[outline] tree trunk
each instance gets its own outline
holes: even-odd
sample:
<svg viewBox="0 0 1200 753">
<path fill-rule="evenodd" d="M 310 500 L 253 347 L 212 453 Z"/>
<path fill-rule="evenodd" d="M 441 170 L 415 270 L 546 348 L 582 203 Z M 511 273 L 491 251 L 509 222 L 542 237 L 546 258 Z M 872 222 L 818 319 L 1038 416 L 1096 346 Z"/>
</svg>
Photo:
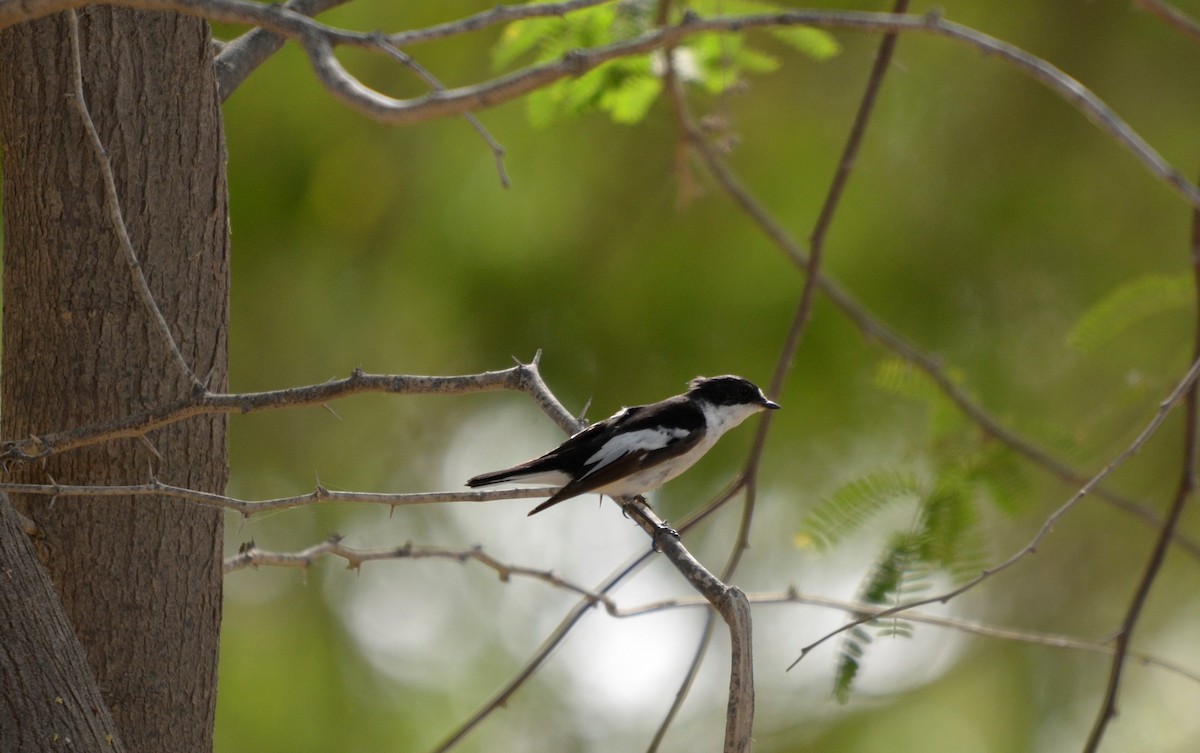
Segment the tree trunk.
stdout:
<svg viewBox="0 0 1200 753">
<path fill-rule="evenodd" d="M 106 205 L 102 172 L 73 99 L 72 59 L 66 17 L 61 15 L 0 31 L 0 127 L 4 189 L 3 334 L 0 429 L 5 437 L 27 437 L 118 416 L 182 397 L 193 382 L 171 357 L 168 343 L 137 294 Z M 189 17 L 94 6 L 80 13 L 81 61 L 85 100 L 112 165 L 120 209 L 146 280 L 186 363 L 213 391 L 225 389 L 229 275 L 225 149 L 206 23 Z M 128 751 L 185 753 L 211 751 L 221 605 L 221 512 L 167 499 L 25 498 L 12 501 L 37 527 L 35 542 L 62 603 L 41 606 L 66 611 Z M 79 484 L 136 484 L 154 478 L 209 492 L 222 492 L 227 476 L 224 418 L 198 418 L 153 432 L 144 441 L 122 440 L 10 469 L 14 480 Z M 21 739 L 39 740 L 60 730 L 26 728 Z M 24 657 L 29 666 L 54 664 L 54 656 Z M 15 715 L 17 725 L 42 725 L 41 717 Z M 45 699 L 32 695 L 4 701 L 33 704 Z M 63 696 L 47 671 L 44 689 Z M 9 731 L 0 729 L 0 747 L 8 750 Z M 12 615 L 0 614 L 0 628 L 10 624 Z"/>
<path fill-rule="evenodd" d="M 71 625 L 62 608 L 47 574 L 35 556 L 32 544 L 20 526 L 17 515 L 6 495 L 0 495 L 0 620 L 5 650 L 0 655 L 0 683 L 6 702 L 0 705 L 0 749 L 10 753 L 59 749 L 123 751 L 115 725 Z"/>
</svg>

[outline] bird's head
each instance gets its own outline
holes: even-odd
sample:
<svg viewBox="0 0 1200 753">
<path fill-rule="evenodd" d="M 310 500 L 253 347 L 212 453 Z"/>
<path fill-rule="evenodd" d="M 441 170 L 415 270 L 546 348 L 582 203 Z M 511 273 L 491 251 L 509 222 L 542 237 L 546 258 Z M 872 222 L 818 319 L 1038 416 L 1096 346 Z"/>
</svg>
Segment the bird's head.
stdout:
<svg viewBox="0 0 1200 753">
<path fill-rule="evenodd" d="M 688 396 L 698 400 L 702 400 L 718 407 L 743 407 L 755 412 L 766 409 L 780 409 L 779 405 L 767 398 L 760 388 L 748 380 L 733 374 L 713 377 L 697 377 L 689 383 Z"/>
</svg>

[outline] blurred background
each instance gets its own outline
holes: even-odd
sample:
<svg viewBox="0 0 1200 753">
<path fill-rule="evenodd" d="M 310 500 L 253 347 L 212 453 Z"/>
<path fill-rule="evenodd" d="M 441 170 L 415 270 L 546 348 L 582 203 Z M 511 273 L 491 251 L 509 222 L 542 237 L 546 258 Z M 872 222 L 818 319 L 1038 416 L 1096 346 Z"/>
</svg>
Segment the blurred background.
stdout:
<svg viewBox="0 0 1200 753">
<path fill-rule="evenodd" d="M 675 120 L 662 100 L 636 125 L 617 124 L 601 113 L 532 126 L 523 100 L 477 114 L 505 149 L 512 188 L 502 189 L 489 149 L 462 118 L 389 129 L 345 109 L 317 85 L 303 55 L 288 45 L 226 103 L 234 250 L 231 389 L 277 389 L 366 372 L 450 375 L 505 368 L 542 350 L 541 373 L 564 405 L 593 419 L 679 392 L 693 376 L 735 372 L 766 385 L 782 349 L 804 278 L 693 162 L 685 178 Z M 1073 108 L 1013 68 L 945 38 L 903 35 L 826 248 L 826 271 L 882 322 L 940 360 L 966 390 L 1008 427 L 1089 476 L 1127 445 L 1187 368 L 1193 335 L 1188 205 Z M 306 571 L 268 567 L 227 575 L 217 751 L 422 751 L 436 748 L 517 673 L 577 600 L 534 579 L 503 581 L 477 563 L 436 560 L 373 562 L 356 572 L 330 557 Z M 756 751 L 1079 751 L 1102 702 L 1108 656 L 913 624 L 911 638 L 878 636 L 868 647 L 848 703 L 835 700 L 836 639 L 785 673 L 803 646 L 846 621 L 843 611 L 787 603 L 755 607 Z M 813 546 L 805 517 L 849 483 L 888 469 L 927 479 L 992 443 L 927 391 L 897 387 L 895 355 L 820 298 L 784 391 L 764 455 L 750 550 L 733 581 L 744 590 L 856 598 L 889 536 L 914 524 L 914 500 L 900 499 L 830 546 Z M 496 393 L 466 396 L 359 396 L 330 406 L 232 418 L 232 495 L 252 500 L 329 489 L 395 492 L 459 489 L 469 476 L 515 463 L 553 447 L 563 435 L 525 396 Z M 705 614 L 691 607 L 620 619 L 592 610 L 531 680 L 460 743 L 456 751 L 644 751 L 675 696 L 699 641 Z M 1200 46 L 1126 0 L 1039 1 L 939 3 L 944 16 L 1042 56 L 1096 92 L 1186 175 L 1200 164 Z M 695 110 L 723 120 L 731 168 L 799 241 L 811 233 L 880 38 L 872 34 L 833 32 L 838 54 L 820 62 L 760 33 L 745 40 L 781 64 L 720 97 L 689 88 Z M 527 519 L 530 500 L 409 507 L 311 507 L 228 522 L 227 552 L 252 539 L 262 549 L 297 551 L 338 531 L 350 546 L 477 546 L 506 564 L 545 569 L 590 589 L 648 548 L 644 534 L 593 495 Z M 1156 534 L 1132 515 L 1090 497 L 1061 521 L 1032 558 L 933 612 L 994 626 L 1102 643 L 1119 626 Z M 1105 750 L 1195 751 L 1200 744 L 1200 681 L 1131 660 Z M 994 494 L 979 497 L 977 536 L 985 565 L 1019 551 L 1076 488 L 1015 459 Z M 1200 560 L 1173 547 L 1136 631 L 1134 647 L 1200 673 Z M 723 626 L 662 750 L 720 751 L 729 667 Z M 677 522 L 725 487 L 743 465 L 754 424 L 731 433 L 704 461 L 653 497 L 662 516 Z M 1178 484 L 1181 424 L 1176 415 L 1109 486 L 1161 514 Z M 361 0 L 321 18 L 348 28 L 402 30 L 450 20 L 487 8 L 486 2 L 390 3 Z M 490 78 L 498 28 L 407 50 L 451 88 Z M 733 504 L 685 537 L 685 544 L 714 571 L 727 561 L 741 512 Z M 612 593 L 624 608 L 690 593 L 674 569 L 659 560 Z M 399 97 L 424 89 L 394 63 L 348 50 L 338 54 L 365 81 Z M 1180 530 L 1200 539 L 1200 516 L 1192 506 Z M 946 589 L 954 578 L 939 572 L 926 587 Z M 1177 7 L 1200 18 L 1200 3 L 1180 0 Z"/>
</svg>

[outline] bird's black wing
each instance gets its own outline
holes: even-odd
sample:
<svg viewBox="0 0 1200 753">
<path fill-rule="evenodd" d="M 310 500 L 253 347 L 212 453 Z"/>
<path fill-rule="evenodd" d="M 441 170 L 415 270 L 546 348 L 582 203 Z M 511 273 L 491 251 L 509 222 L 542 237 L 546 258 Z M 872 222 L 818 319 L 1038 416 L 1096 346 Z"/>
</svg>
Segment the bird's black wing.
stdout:
<svg viewBox="0 0 1200 753">
<path fill-rule="evenodd" d="M 579 474 L 528 514 L 534 514 L 562 501 L 603 487 L 615 481 L 683 454 L 695 446 L 704 437 L 705 421 L 702 411 L 691 402 L 682 398 L 674 398 L 656 404 L 631 407 L 573 436 L 562 445 L 538 460 L 547 459 L 547 466 L 579 468 Z"/>
<path fill-rule="evenodd" d="M 634 420 L 650 406 L 636 406 L 623 409 L 609 418 L 597 422 L 571 436 L 556 448 L 542 455 L 512 467 L 475 476 L 467 481 L 468 486 L 474 487 L 510 481 L 520 481 L 522 477 L 557 471 L 571 475 L 574 469 L 582 468 L 585 462 L 601 447 L 606 436 L 629 422 Z"/>
</svg>

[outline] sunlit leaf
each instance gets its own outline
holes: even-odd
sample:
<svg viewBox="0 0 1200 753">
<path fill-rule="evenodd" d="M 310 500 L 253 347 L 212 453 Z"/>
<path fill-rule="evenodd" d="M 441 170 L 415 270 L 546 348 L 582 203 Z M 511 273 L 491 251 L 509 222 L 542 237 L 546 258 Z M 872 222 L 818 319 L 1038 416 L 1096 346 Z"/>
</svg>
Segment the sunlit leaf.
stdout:
<svg viewBox="0 0 1200 753">
<path fill-rule="evenodd" d="M 836 56 L 840 53 L 841 47 L 835 38 L 823 30 L 805 27 L 770 28 L 769 33 L 774 37 L 784 42 L 793 48 L 817 60 L 826 60 Z"/>
</svg>

